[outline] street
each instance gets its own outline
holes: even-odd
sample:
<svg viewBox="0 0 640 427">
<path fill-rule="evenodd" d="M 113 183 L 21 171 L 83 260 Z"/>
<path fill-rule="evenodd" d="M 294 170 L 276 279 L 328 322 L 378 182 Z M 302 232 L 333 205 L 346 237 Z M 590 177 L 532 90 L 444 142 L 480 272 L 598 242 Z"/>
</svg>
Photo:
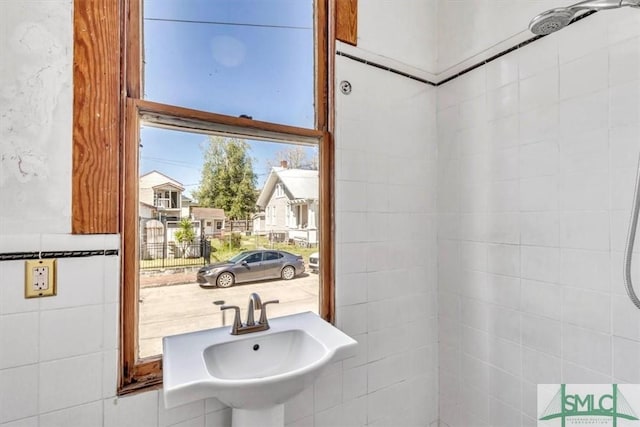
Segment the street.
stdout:
<svg viewBox="0 0 640 427">
<path fill-rule="evenodd" d="M 278 299 L 280 304 L 272 304 L 267 307 L 269 318 L 305 311 L 318 312 L 319 278 L 317 274 L 306 272 L 287 282 L 281 279 L 235 285 L 229 288 L 202 288 L 196 283 L 179 284 L 140 288 L 139 320 L 139 357 L 146 357 L 162 353 L 162 336 L 224 326 L 233 323 L 234 310 L 221 311 L 219 305 L 237 305 L 241 308 L 242 322 L 246 322 L 247 306 L 250 293 L 257 292 L 263 301 Z M 256 321 L 260 314 L 256 313 Z"/>
</svg>

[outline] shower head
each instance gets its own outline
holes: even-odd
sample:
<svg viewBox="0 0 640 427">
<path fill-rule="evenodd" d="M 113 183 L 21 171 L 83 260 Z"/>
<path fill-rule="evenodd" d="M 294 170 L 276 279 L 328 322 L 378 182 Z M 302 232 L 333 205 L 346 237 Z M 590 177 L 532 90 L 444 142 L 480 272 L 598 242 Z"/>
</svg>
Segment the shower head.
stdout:
<svg viewBox="0 0 640 427">
<path fill-rule="evenodd" d="M 537 16 L 530 22 L 529 27 L 530 31 L 537 35 L 548 35 L 565 27 L 571 22 L 575 14 L 574 12 L 567 8 L 556 8 L 545 12 Z"/>
<path fill-rule="evenodd" d="M 618 8 L 626 6 L 640 8 L 640 0 L 586 0 L 567 7 L 556 8 L 545 12 L 537 16 L 530 22 L 529 27 L 530 31 L 538 35 L 547 35 L 559 30 L 570 24 L 573 19 L 579 12 L 593 10 L 593 11 Z"/>
</svg>

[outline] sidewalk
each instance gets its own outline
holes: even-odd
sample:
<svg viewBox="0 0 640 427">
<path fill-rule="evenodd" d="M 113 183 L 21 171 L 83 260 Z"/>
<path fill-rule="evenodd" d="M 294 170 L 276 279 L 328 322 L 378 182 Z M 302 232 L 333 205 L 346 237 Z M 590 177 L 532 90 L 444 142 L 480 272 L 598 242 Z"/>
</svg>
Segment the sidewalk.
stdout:
<svg viewBox="0 0 640 427">
<path fill-rule="evenodd" d="M 174 269 L 169 269 L 162 271 L 155 271 L 141 272 L 139 282 L 141 288 L 157 287 L 162 286 L 190 283 L 196 282 L 196 277 L 197 271 L 201 266 L 195 267 L 186 267 Z"/>
</svg>

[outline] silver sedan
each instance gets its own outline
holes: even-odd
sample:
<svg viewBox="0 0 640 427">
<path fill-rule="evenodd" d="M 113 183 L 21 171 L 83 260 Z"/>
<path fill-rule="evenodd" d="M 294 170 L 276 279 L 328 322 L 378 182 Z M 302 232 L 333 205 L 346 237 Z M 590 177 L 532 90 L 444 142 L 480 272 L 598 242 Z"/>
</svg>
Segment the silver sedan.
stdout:
<svg viewBox="0 0 640 427">
<path fill-rule="evenodd" d="M 212 264 L 201 268 L 197 274 L 197 282 L 203 287 L 215 287 L 226 288 L 238 283 L 278 278 L 289 280 L 305 272 L 304 261 L 302 256 L 279 250 L 253 250 L 242 252 L 225 262 Z"/>
</svg>

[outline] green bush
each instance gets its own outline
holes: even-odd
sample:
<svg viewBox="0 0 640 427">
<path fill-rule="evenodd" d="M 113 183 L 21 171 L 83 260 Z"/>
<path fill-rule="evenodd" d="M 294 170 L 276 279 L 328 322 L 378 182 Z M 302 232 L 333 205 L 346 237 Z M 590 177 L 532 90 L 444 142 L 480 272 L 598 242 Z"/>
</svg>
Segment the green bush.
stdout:
<svg viewBox="0 0 640 427">
<path fill-rule="evenodd" d="M 242 238 L 241 233 L 232 233 L 220 239 L 221 247 L 225 249 L 237 249 L 241 248 Z"/>
</svg>

